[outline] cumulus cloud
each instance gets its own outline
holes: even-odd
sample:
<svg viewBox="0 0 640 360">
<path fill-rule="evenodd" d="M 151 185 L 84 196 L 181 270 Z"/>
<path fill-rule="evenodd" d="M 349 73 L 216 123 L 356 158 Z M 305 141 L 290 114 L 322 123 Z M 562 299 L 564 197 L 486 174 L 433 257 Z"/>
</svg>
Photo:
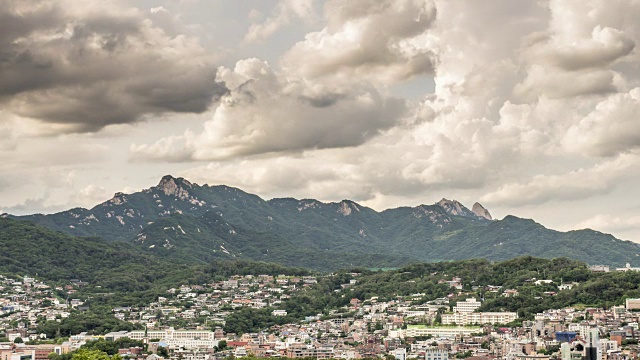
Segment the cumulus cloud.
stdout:
<svg viewBox="0 0 640 360">
<path fill-rule="evenodd" d="M 386 96 L 370 86 L 362 85 L 336 88 L 317 84 L 310 84 L 298 79 L 288 79 L 275 72 L 267 63 L 256 59 L 240 60 L 233 69 L 221 67 L 217 76 L 232 90 L 223 96 L 211 120 L 206 123 L 203 133 L 196 135 L 188 131 L 183 137 L 163 139 L 152 145 L 133 145 L 131 149 L 133 158 L 172 160 L 175 153 L 179 161 L 188 157 L 195 160 L 212 160 L 267 153 L 296 152 L 308 149 L 339 148 L 359 145 L 402 120 L 406 110 L 404 100 Z"/>
<path fill-rule="evenodd" d="M 640 146 L 640 123 L 637 118 L 640 111 L 640 88 L 635 88 L 628 92 L 616 94 L 605 99 L 596 105 L 595 109 L 568 130 L 563 140 L 566 146 L 577 151 L 585 151 L 596 156 L 610 156 L 636 149 Z"/>
<path fill-rule="evenodd" d="M 318 161 L 318 153 L 309 156 L 291 157 L 287 156 L 268 159 L 246 159 L 237 163 L 219 162 L 213 162 L 208 165 L 188 170 L 181 173 L 185 177 L 201 183 L 235 184 L 243 189 L 259 194 L 265 197 L 294 197 L 305 198 L 310 193 L 314 193 L 314 198 L 331 201 L 347 198 L 360 201 L 373 198 L 373 190 L 368 184 L 364 183 L 355 166 Z M 253 171 L 235 171 L 239 168 L 251 168 Z M 316 162 L 316 166 L 312 167 L 308 166 L 310 162 Z"/>
<path fill-rule="evenodd" d="M 568 34 L 564 33 L 561 35 L 556 34 L 542 41 L 534 43 L 530 50 L 543 60 L 564 70 L 571 71 L 589 68 L 600 68 L 605 67 L 622 58 L 630 54 L 635 47 L 635 42 L 618 29 L 596 25 L 589 36 L 578 36 L 575 34 Z"/>
<path fill-rule="evenodd" d="M 330 77 L 346 79 L 358 78 L 387 84 L 405 80 L 414 76 L 433 73 L 436 59 L 429 45 L 430 41 L 426 32 L 434 23 L 436 16 L 435 6 L 431 1 L 415 0 L 359 0 L 346 2 L 335 0 L 330 0 L 325 5 L 325 17 L 328 25 L 320 31 L 307 34 L 304 41 L 298 43 L 283 56 L 283 65 L 286 70 L 306 78 Z"/>
<path fill-rule="evenodd" d="M 22 1 L 0 3 L 0 102 L 7 111 L 22 117 L 36 119 L 46 123 L 62 125 L 58 130 L 79 132 L 96 131 L 110 124 L 129 123 L 141 120 L 147 115 L 168 112 L 201 112 L 207 109 L 212 100 L 224 92 L 224 87 L 216 82 L 213 58 L 194 39 L 183 36 L 169 36 L 137 9 L 113 6 L 98 2 L 69 3 L 62 1 Z"/>
<path fill-rule="evenodd" d="M 253 23 L 245 36 L 245 40 L 250 42 L 259 40 L 263 40 L 269 37 L 283 27 L 289 24 L 295 18 L 300 18 L 307 19 L 313 17 L 314 13 L 314 0 L 280 0 L 275 7 L 272 14 L 263 23 Z M 255 12 L 251 12 L 250 17 L 255 17 Z"/>
<path fill-rule="evenodd" d="M 542 96 L 553 98 L 569 98 L 584 95 L 594 95 L 612 93 L 617 91 L 615 73 L 606 70 L 596 71 L 573 71 L 569 72 L 556 69 L 551 69 L 538 65 L 534 65 L 529 68 L 527 77 L 523 81 L 515 87 L 514 92 L 519 100 L 534 101 Z"/>
<path fill-rule="evenodd" d="M 501 186 L 497 191 L 489 193 L 482 197 L 482 201 L 491 204 L 508 204 L 514 206 L 537 204 L 552 201 L 573 200 L 591 197 L 612 191 L 617 181 L 630 169 L 637 166 L 640 158 L 636 155 L 630 154 L 620 156 L 616 159 L 595 165 L 589 168 L 581 169 L 558 175 L 536 175 L 530 181 L 523 183 L 508 183 Z"/>
</svg>

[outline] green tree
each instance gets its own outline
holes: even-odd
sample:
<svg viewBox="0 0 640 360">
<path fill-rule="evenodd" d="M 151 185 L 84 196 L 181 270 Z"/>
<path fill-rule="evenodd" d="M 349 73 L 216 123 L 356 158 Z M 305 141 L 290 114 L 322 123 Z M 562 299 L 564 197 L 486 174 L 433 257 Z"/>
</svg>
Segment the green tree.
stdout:
<svg viewBox="0 0 640 360">
<path fill-rule="evenodd" d="M 167 348 L 163 347 L 158 347 L 157 351 L 157 355 L 160 356 L 164 358 L 169 358 L 169 356 L 170 356 L 168 351 Z"/>
<path fill-rule="evenodd" d="M 96 350 L 82 349 L 82 348 L 74 353 L 71 360 L 121 360 L 120 355 L 116 355 L 110 356 L 106 353 L 100 350 Z"/>
<path fill-rule="evenodd" d="M 217 347 L 217 351 L 223 351 L 227 349 L 227 341 L 225 340 L 220 340 L 218 343 Z"/>
</svg>

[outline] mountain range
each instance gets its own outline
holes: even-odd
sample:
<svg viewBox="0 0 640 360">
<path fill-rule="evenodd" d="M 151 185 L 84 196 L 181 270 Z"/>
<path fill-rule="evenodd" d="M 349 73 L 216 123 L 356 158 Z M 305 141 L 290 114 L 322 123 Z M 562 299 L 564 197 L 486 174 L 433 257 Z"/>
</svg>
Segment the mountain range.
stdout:
<svg viewBox="0 0 640 360">
<path fill-rule="evenodd" d="M 548 258 L 567 257 L 593 264 L 622 265 L 626 263 L 640 264 L 640 249 L 636 243 L 617 239 L 611 235 L 587 229 L 565 232 L 548 229 L 532 220 L 509 216 L 495 221 L 486 208 L 476 202 L 471 210 L 457 201 L 444 199 L 435 204 L 390 209 L 379 212 L 349 200 L 329 204 L 311 199 L 278 198 L 267 200 L 233 187 L 201 185 L 167 175 L 162 178 L 158 185 L 132 194 L 116 193 L 113 198 L 90 209 L 76 208 L 49 215 L 40 214 L 24 216 L 2 215 L 10 218 L 29 221 L 37 225 L 78 237 L 89 237 L 115 245 L 123 243 L 145 256 L 159 257 L 186 264 L 203 263 L 222 258 L 239 258 L 274 262 L 323 270 L 330 270 L 347 266 L 360 266 L 377 268 L 394 267 L 415 262 L 484 258 L 492 260 L 503 260 L 525 255 Z"/>
</svg>

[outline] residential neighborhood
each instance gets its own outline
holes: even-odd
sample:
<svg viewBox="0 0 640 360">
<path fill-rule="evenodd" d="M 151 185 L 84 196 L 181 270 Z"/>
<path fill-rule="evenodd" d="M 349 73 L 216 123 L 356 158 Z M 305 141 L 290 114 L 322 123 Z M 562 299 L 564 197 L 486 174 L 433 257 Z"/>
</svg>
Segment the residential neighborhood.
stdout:
<svg viewBox="0 0 640 360">
<path fill-rule="evenodd" d="M 363 299 L 351 298 L 348 306 L 306 318 L 299 322 L 272 326 L 257 332 L 235 333 L 224 331 L 229 315 L 244 308 L 260 309 L 269 308 L 273 317 L 287 317 L 287 310 L 277 308 L 294 294 L 317 283 L 319 278 L 312 276 L 236 275 L 214 283 L 195 285 L 184 284 L 169 289 L 155 301 L 141 307 L 112 307 L 111 312 L 113 317 L 131 324 L 139 330 L 98 333 L 86 331 L 52 339 L 36 331 L 38 323 L 44 321 L 60 321 L 74 312 L 83 312 L 86 299 L 74 298 L 79 288 L 87 285 L 78 280 L 63 286 L 50 285 L 26 276 L 19 280 L 0 276 L 0 331 L 7 338 L 0 344 L 1 360 L 45 360 L 50 353 L 62 354 L 79 349 L 89 342 L 97 340 L 116 341 L 125 338 L 141 342 L 145 347 L 120 349 L 120 355 L 129 358 L 158 359 L 161 348 L 166 357 L 174 359 L 209 360 L 243 356 L 300 358 L 304 357 L 354 359 L 375 357 L 403 359 L 445 360 L 459 358 L 523 360 L 572 359 L 601 360 L 634 359 L 638 354 L 638 331 L 640 299 L 627 299 L 626 305 L 608 308 L 577 308 L 550 309 L 536 315 L 533 320 L 518 321 L 518 314 L 513 312 L 478 312 L 483 300 L 475 297 L 465 297 L 459 278 L 447 282 L 452 291 L 449 297 L 431 299 L 423 302 L 425 293 L 382 300 L 377 297 Z M 499 293 L 504 297 L 519 296 L 512 290 L 488 285 L 482 290 Z M 359 274 L 354 272 L 350 281 L 337 290 L 347 296 L 351 286 L 357 283 Z M 533 280 L 535 286 L 550 282 Z M 560 284 L 565 288 L 579 284 Z"/>
</svg>

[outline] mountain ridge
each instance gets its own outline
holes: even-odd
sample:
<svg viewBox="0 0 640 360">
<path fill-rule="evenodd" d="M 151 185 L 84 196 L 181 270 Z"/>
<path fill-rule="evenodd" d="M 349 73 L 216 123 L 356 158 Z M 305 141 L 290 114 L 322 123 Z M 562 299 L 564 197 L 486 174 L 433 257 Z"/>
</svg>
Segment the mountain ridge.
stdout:
<svg viewBox="0 0 640 360">
<path fill-rule="evenodd" d="M 395 208 L 377 211 L 350 200 L 326 203 L 315 199 L 276 198 L 268 200 L 234 187 L 223 185 L 201 185 L 165 174 L 157 185 L 132 194 L 116 193 L 112 198 L 89 209 L 77 208 L 49 215 L 11 216 L 75 236 L 97 236 L 109 241 L 123 241 L 134 244 L 141 252 L 197 263 L 207 262 L 219 258 L 243 258 L 279 262 L 286 265 L 306 265 L 318 269 L 330 269 L 351 265 L 378 267 L 395 266 L 422 261 L 453 260 L 482 257 L 492 260 L 503 260 L 522 255 L 549 257 L 564 256 L 592 263 L 607 263 L 620 266 L 626 262 L 638 263 L 639 246 L 593 230 L 564 232 L 548 229 L 534 221 L 510 215 L 494 221 L 486 208 L 476 202 L 471 210 L 455 200 L 443 199 L 434 204 Z"/>
</svg>

